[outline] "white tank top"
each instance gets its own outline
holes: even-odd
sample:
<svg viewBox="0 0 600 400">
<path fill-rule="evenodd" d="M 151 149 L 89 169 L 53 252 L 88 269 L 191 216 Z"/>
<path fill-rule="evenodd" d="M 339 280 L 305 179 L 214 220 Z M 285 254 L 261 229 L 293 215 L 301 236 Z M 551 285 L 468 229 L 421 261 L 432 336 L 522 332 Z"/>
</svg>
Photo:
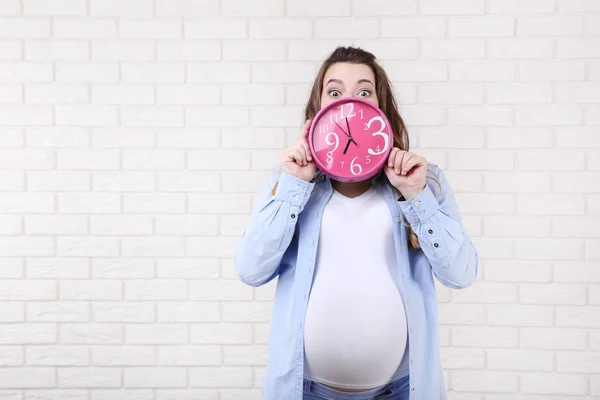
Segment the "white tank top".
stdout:
<svg viewBox="0 0 600 400">
<path fill-rule="evenodd" d="M 398 270 L 392 226 L 393 222 L 388 206 L 375 189 L 371 188 L 364 194 L 355 198 L 348 198 L 335 191 L 323 212 L 314 279 L 305 318 L 305 378 L 331 386 L 350 389 L 372 389 L 409 374 L 405 355 L 407 348 L 407 327 L 403 299 L 393 279 Z"/>
</svg>

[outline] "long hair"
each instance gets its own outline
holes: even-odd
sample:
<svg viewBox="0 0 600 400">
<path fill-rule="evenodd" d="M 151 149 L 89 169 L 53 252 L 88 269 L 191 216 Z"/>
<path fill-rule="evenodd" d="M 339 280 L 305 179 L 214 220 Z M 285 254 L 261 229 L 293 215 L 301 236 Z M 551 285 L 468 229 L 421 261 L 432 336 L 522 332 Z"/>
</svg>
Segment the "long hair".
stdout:
<svg viewBox="0 0 600 400">
<path fill-rule="evenodd" d="M 390 123 L 394 136 L 394 146 L 405 151 L 409 151 L 409 136 L 404 122 L 399 112 L 397 103 L 394 97 L 391 83 L 385 71 L 378 62 L 375 56 L 371 53 L 360 48 L 354 47 L 337 47 L 322 64 L 312 86 L 309 99 L 306 105 L 304 113 L 304 120 L 313 119 L 321 108 L 321 99 L 323 88 L 325 74 L 332 65 L 338 63 L 344 63 L 363 64 L 369 67 L 373 72 L 375 76 L 375 87 L 380 109 L 383 111 Z M 406 219 L 404 217 L 404 223 L 408 231 L 408 240 L 409 248 L 416 249 L 420 248 L 419 240 L 417 236 Z M 428 175 L 427 177 L 440 184 L 439 180 L 434 176 Z M 398 191 L 399 196 L 402 194 Z"/>
</svg>

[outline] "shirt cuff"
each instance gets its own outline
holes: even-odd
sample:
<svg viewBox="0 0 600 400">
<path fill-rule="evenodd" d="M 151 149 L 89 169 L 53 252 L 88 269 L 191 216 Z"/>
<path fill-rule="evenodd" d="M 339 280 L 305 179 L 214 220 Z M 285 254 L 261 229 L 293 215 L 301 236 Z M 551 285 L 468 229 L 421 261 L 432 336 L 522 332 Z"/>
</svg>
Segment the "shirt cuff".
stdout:
<svg viewBox="0 0 600 400">
<path fill-rule="evenodd" d="M 315 185 L 315 183 L 308 182 L 286 173 L 282 172 L 278 182 L 277 188 L 275 194 L 275 198 L 299 207 L 304 207 L 306 204 Z"/>
<path fill-rule="evenodd" d="M 398 204 L 411 226 L 418 225 L 419 223 L 423 223 L 429 220 L 438 210 L 441 207 L 428 185 L 422 192 L 414 198 L 409 201 L 398 201 Z"/>
</svg>

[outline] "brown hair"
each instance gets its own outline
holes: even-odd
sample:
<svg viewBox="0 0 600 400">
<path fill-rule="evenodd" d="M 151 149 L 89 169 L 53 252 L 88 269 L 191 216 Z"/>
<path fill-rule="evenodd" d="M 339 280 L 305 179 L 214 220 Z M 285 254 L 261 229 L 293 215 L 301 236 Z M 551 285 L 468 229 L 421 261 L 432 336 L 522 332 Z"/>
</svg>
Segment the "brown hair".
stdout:
<svg viewBox="0 0 600 400">
<path fill-rule="evenodd" d="M 375 76 L 375 84 L 379 107 L 384 113 L 388 119 L 394 133 L 394 146 L 402 150 L 409 151 L 409 136 L 403 120 L 399 113 L 397 104 L 394 97 L 391 83 L 385 71 L 379 64 L 375 56 L 371 53 L 360 48 L 354 47 L 337 47 L 322 64 L 313 84 L 308 102 L 305 108 L 305 120 L 313 119 L 321 108 L 321 97 L 323 89 L 324 79 L 326 73 L 331 66 L 336 63 L 343 63 L 364 64 L 371 68 Z M 405 218 L 404 223 L 408 230 L 408 235 L 409 247 L 417 250 L 420 246 L 418 238 Z M 427 177 L 432 179 L 440 184 L 438 179 L 432 175 Z M 276 186 L 271 193 L 275 194 Z"/>
</svg>

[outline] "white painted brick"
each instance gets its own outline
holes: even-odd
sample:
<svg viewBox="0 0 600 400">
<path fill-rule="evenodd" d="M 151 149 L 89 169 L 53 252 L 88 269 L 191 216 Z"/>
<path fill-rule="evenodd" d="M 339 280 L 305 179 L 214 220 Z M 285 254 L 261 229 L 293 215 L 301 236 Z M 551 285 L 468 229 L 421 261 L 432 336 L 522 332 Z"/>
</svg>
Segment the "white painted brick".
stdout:
<svg viewBox="0 0 600 400">
<path fill-rule="evenodd" d="M 185 112 L 187 126 L 208 127 L 220 127 L 224 128 L 231 127 L 245 127 L 249 125 L 250 117 L 248 108 L 231 106 L 209 106 L 207 107 L 186 107 Z"/>
<path fill-rule="evenodd" d="M 21 42 L 7 40 L 0 42 L 0 60 L 20 60 L 23 52 Z"/>
<path fill-rule="evenodd" d="M 552 99 L 552 86 L 548 83 L 496 83 L 487 85 L 486 90 L 486 102 L 490 104 L 529 104 L 550 103 Z"/>
<path fill-rule="evenodd" d="M 183 238 L 169 237 L 126 237 L 122 239 L 122 254 L 127 257 L 131 256 L 138 257 L 167 256 L 183 256 L 185 251 L 185 242 Z"/>
<path fill-rule="evenodd" d="M 56 63 L 56 82 L 96 83 L 114 83 L 118 81 L 119 77 L 118 65 L 110 63 L 105 64 L 95 63 L 84 64 L 78 63 L 70 63 L 68 64 Z"/>
<path fill-rule="evenodd" d="M 565 305 L 582 305 L 586 303 L 587 291 L 585 285 L 571 284 L 561 284 L 553 283 L 552 285 L 544 284 L 523 284 L 519 285 L 519 299 L 521 303 L 538 304 Z"/>
<path fill-rule="evenodd" d="M 187 81 L 191 83 L 243 83 L 250 82 L 250 64 L 234 62 L 224 62 L 222 63 L 195 63 L 187 65 Z M 274 71 L 278 68 L 274 67 Z"/>
<path fill-rule="evenodd" d="M 520 328 L 520 344 L 522 348 L 535 349 L 558 350 L 570 350 L 585 349 L 587 345 L 587 333 L 582 330 L 576 329 L 554 328 L 550 329 L 544 328 Z"/>
<path fill-rule="evenodd" d="M 0 103 L 23 103 L 23 90 L 21 85 L 0 85 Z M 1 47 L 0 51 L 2 51 Z"/>
<path fill-rule="evenodd" d="M 56 125 L 75 126 L 113 126 L 118 124 L 118 109 L 114 107 L 104 106 L 81 106 L 63 105 L 54 107 Z"/>
<path fill-rule="evenodd" d="M 479 151 L 455 151 L 449 154 L 450 159 L 449 164 L 451 169 L 462 170 L 513 170 L 514 166 L 514 156 L 513 152 L 488 150 L 483 152 Z"/>
<path fill-rule="evenodd" d="M 138 20 L 134 21 L 121 21 L 119 27 L 119 37 L 126 39 L 181 39 L 183 27 L 180 21 L 164 20 L 153 20 L 151 21 Z"/>
<path fill-rule="evenodd" d="M 551 229 L 549 220 L 539 218 L 534 216 L 530 217 L 520 216 L 516 217 L 504 216 L 486 216 L 484 219 L 484 235 L 488 236 L 511 237 L 546 237 L 550 235 Z"/>
<path fill-rule="evenodd" d="M 487 129 L 487 145 L 491 148 L 521 149 L 530 148 L 542 148 L 551 147 L 552 143 L 552 132 L 550 128 L 536 127 L 511 127 L 509 128 L 493 128 Z"/>
<path fill-rule="evenodd" d="M 496 349 L 487 349 L 486 354 L 487 367 L 491 370 L 505 370 L 528 371 L 552 371 L 554 368 L 554 352 L 550 351 L 536 350 L 528 350 Z"/>
<path fill-rule="evenodd" d="M 600 83 L 594 83 L 588 82 L 584 85 L 580 83 L 565 83 L 556 85 L 556 101 L 559 103 L 589 103 L 600 102 Z"/>
<path fill-rule="evenodd" d="M 162 129 L 157 132 L 157 146 L 160 148 L 219 148 L 220 136 L 219 130 L 207 128 L 208 129 L 178 129 L 168 130 Z"/>
<path fill-rule="evenodd" d="M 0 321 L 3 322 L 21 322 L 21 323 L 25 321 L 25 303 L 9 302 L 3 302 L 5 303 L 0 305 Z M 0 356 L 0 366 L 2 363 L 2 356 Z M 9 359 L 11 357 L 6 357 Z M 16 364 L 18 365 L 22 363 Z"/>
<path fill-rule="evenodd" d="M 467 126 L 505 126 L 513 124 L 513 109 L 506 107 L 493 107 L 489 106 L 481 107 L 471 107 L 466 106 L 462 107 L 452 107 L 448 109 L 448 122 L 450 125 Z"/>
<path fill-rule="evenodd" d="M 600 218 L 596 217 L 587 216 L 585 217 L 558 217 L 553 219 L 553 236 L 558 237 L 589 238 L 595 238 L 600 237 Z"/>
<path fill-rule="evenodd" d="M 239 19 L 208 19 L 210 20 L 194 21 L 184 21 L 184 37 L 187 39 L 215 40 L 234 39 L 243 39 L 247 37 L 247 24 L 245 20 Z M 194 42 L 182 42 L 183 46 Z"/>
<path fill-rule="evenodd" d="M 252 343 L 253 332 L 252 331 L 252 325 L 243 323 L 205 323 L 201 324 L 195 324 L 190 326 L 190 333 L 191 343 L 214 344 L 248 344 Z"/>
<path fill-rule="evenodd" d="M 600 373 L 600 364 L 598 361 L 600 357 L 600 353 L 596 352 L 566 352 L 558 352 L 557 357 L 557 371 L 561 372 L 578 373 Z"/>
<path fill-rule="evenodd" d="M 449 19 L 448 28 L 449 36 L 466 37 L 494 37 L 513 36 L 515 23 L 513 18 L 505 17 L 453 17 Z"/>
<path fill-rule="evenodd" d="M 297 106 L 255 106 L 250 109 L 251 125 L 259 127 L 274 127 L 297 126 L 302 122 L 302 109 Z"/>
<path fill-rule="evenodd" d="M 193 172 L 187 171 L 185 172 L 160 172 L 158 175 L 158 187 L 160 191 L 167 192 L 218 192 L 220 185 L 220 177 L 218 172 Z M 178 198 L 176 204 L 180 204 L 179 199 Z"/>
<path fill-rule="evenodd" d="M 337 46 L 342 45 L 354 45 L 359 46 L 357 40 L 345 39 L 339 39 L 335 40 L 331 39 L 316 39 L 314 40 L 294 40 L 288 42 L 288 59 L 294 61 L 312 61 L 321 62 L 328 57 Z M 314 78 L 314 74 L 312 72 L 310 81 Z M 374 40 L 369 41 L 372 43 L 377 42 Z"/>
<path fill-rule="evenodd" d="M 106 302 L 94 301 L 92 304 L 92 317 L 93 321 L 98 322 L 128 323 L 145 322 L 155 322 L 155 307 L 153 303 L 149 302 L 135 302 L 131 301 L 123 302 Z M 94 365 L 96 362 L 94 359 Z"/>
<path fill-rule="evenodd" d="M 534 60 L 524 60 L 519 63 L 518 68 L 519 79 L 523 81 L 581 81 L 585 79 L 585 63 L 581 61 L 561 60 L 546 60 L 542 61 Z"/>
<path fill-rule="evenodd" d="M 318 38 L 341 39 L 354 38 L 377 38 L 379 29 L 378 21 L 374 19 L 362 19 L 358 21 L 353 19 L 320 19 L 315 21 L 314 26 L 315 37 Z"/>
<path fill-rule="evenodd" d="M 132 127 L 178 127 L 183 126 L 184 118 L 184 110 L 182 107 L 174 106 L 143 106 L 137 105 L 135 106 L 129 106 L 121 107 L 121 118 L 123 126 Z"/>
<path fill-rule="evenodd" d="M 53 22 L 52 29 L 53 37 L 58 38 L 89 39 L 117 38 L 117 21 L 109 19 L 99 19 L 95 20 L 91 19 L 54 19 Z"/>
<path fill-rule="evenodd" d="M 187 373 L 185 368 L 150 367 L 139 367 L 137 368 L 124 368 L 124 385 L 127 387 L 181 387 L 186 385 Z"/>
<path fill-rule="evenodd" d="M 92 103 L 99 104 L 107 104 L 111 105 L 126 104 L 154 104 L 154 87 L 149 84 L 123 84 L 121 85 L 94 85 L 92 88 Z"/>
<path fill-rule="evenodd" d="M 121 2 L 117 0 L 90 0 L 91 5 L 90 8 L 90 14 L 93 16 L 110 17 L 108 16 L 131 17 L 143 16 L 148 17 L 153 15 L 153 4 L 152 0 L 132 0 L 125 2 Z"/>
<path fill-rule="evenodd" d="M 31 235 L 82 235 L 88 232 L 87 218 L 84 216 L 47 215 L 37 215 L 35 216 L 26 216 L 24 220 L 25 222 L 25 233 Z"/>
<path fill-rule="evenodd" d="M 485 352 L 481 349 L 449 348 L 440 348 L 441 363 L 442 363 L 444 369 L 448 369 L 452 370 L 459 369 L 485 369 Z"/>
<path fill-rule="evenodd" d="M 424 39 L 420 42 L 421 52 L 421 56 L 426 59 L 473 59 L 484 58 L 485 54 L 485 41 L 478 39 L 464 39 L 449 38 L 445 39 Z"/>
<path fill-rule="evenodd" d="M 451 340 L 453 346 L 466 347 L 502 348 L 516 348 L 519 342 L 519 332 L 516 328 L 508 327 L 472 326 L 456 326 L 451 328 Z"/>
<path fill-rule="evenodd" d="M 91 368 L 86 368 L 69 367 L 58 369 L 58 383 L 60 387 L 69 388 L 83 388 L 106 387 L 120 387 L 122 383 L 121 378 L 121 372 L 119 369 L 109 368 L 99 368 L 95 367 Z"/>
<path fill-rule="evenodd" d="M 490 325 L 503 326 L 522 326 L 526 327 L 533 326 L 552 326 L 554 313 L 553 308 L 535 305 L 522 305 L 512 304 L 494 305 L 487 305 L 487 321 Z"/>
<path fill-rule="evenodd" d="M 312 83 L 314 79 L 315 69 L 314 64 L 306 62 L 280 63 L 277 62 L 273 63 L 252 63 L 252 83 Z"/>
<path fill-rule="evenodd" d="M 481 0 L 461 0 L 453 2 L 451 5 L 443 0 L 420 0 L 420 10 L 422 14 L 447 15 L 458 15 L 485 14 L 485 1 Z"/>
<path fill-rule="evenodd" d="M 187 168 L 194 170 L 212 170 L 216 171 L 239 170 L 248 170 L 250 166 L 250 155 L 247 151 L 233 150 L 198 150 L 196 151 L 189 151 L 187 154 Z"/>
<path fill-rule="evenodd" d="M 88 97 L 88 89 L 85 85 L 79 84 L 54 84 L 49 84 L 25 85 L 25 102 L 30 104 L 32 103 L 55 104 L 85 104 L 89 102 Z"/>
<path fill-rule="evenodd" d="M 272 171 L 276 166 L 280 164 L 281 154 L 281 150 L 256 150 L 251 152 L 251 170 L 267 170 Z"/>
<path fill-rule="evenodd" d="M 529 59 L 550 58 L 553 56 L 554 46 L 552 39 L 524 38 L 513 38 L 509 39 L 489 39 L 488 43 L 487 52 L 488 57 L 492 59 Z"/>
<path fill-rule="evenodd" d="M 315 0 L 286 0 L 286 10 L 287 16 L 293 17 L 306 16 L 316 17 L 333 16 L 350 16 L 351 10 L 350 0 L 333 0 L 325 2 Z"/>
<path fill-rule="evenodd" d="M 89 305 L 84 302 L 71 302 L 29 302 L 27 305 L 27 321 L 38 322 L 82 322 L 89 321 L 90 319 Z"/>
<path fill-rule="evenodd" d="M 484 99 L 483 86 L 479 84 L 469 83 L 444 83 L 440 84 L 424 84 L 419 86 L 419 102 L 423 104 L 482 104 Z"/>
<path fill-rule="evenodd" d="M 505 61 L 468 61 L 450 60 L 448 64 L 449 75 L 451 81 L 480 82 L 499 82 L 514 81 L 515 77 L 515 67 L 514 63 Z"/>
<path fill-rule="evenodd" d="M 92 131 L 92 147 L 103 148 L 148 148 L 155 147 L 154 135 L 154 131 L 150 129 L 135 129 L 113 128 L 97 128 Z"/>
<path fill-rule="evenodd" d="M 0 358 L 0 363 L 3 367 L 12 366 L 19 366 L 23 365 L 24 356 L 24 352 L 22 347 L 10 346 L 2 346 L 2 350 Z M 0 396 L 7 396 L 10 400 L 9 394 L 5 394 L 4 392 L 0 392 Z M 4 397 L 0 397 L 0 398 L 4 399 Z M 19 394 L 19 399 L 21 398 Z"/>
<path fill-rule="evenodd" d="M 23 172 L 13 171 L 0 171 L 0 192 L 9 191 L 24 191 L 25 187 L 25 175 Z"/>
<path fill-rule="evenodd" d="M 584 153 L 576 151 L 550 150 L 542 151 L 522 151 L 517 154 L 517 166 L 519 170 L 530 171 L 579 171 L 584 169 Z"/>
<path fill-rule="evenodd" d="M 119 152 L 115 150 L 87 149 L 66 149 L 57 151 L 58 165 L 58 169 L 93 170 L 114 170 L 119 168 L 120 160 Z"/>
<path fill-rule="evenodd" d="M 150 346 L 94 346 L 91 350 L 93 365 L 100 366 L 129 366 L 150 365 L 154 365 L 155 361 L 155 356 L 156 350 Z"/>
<path fill-rule="evenodd" d="M 5 147 L 22 147 L 24 141 L 24 137 L 23 130 L 19 128 L 12 128 L 2 127 L 0 130 L 0 146 Z"/>
<path fill-rule="evenodd" d="M 117 256 L 119 253 L 119 238 L 87 237 L 59 237 L 57 240 L 57 255 L 63 257 L 96 257 Z"/>
<path fill-rule="evenodd" d="M 310 94 L 311 86 L 307 84 L 292 84 L 290 85 L 286 85 L 285 92 L 286 92 L 285 99 L 285 104 L 294 105 L 305 105 Z"/>
<path fill-rule="evenodd" d="M 46 323 L 30 323 L 26 325 L 22 324 L 9 324 L 7 323 L 2 325 L 3 329 L 0 332 L 0 344 L 52 344 L 57 342 L 57 329 L 56 324 Z M 3 368 L 4 372 L 6 372 L 6 368 Z"/>
<path fill-rule="evenodd" d="M 589 288 L 588 303 L 594 305 L 600 305 L 600 285 L 590 285 Z"/>
<path fill-rule="evenodd" d="M 191 256 L 210 257 L 233 257 L 235 247 L 238 243 L 239 239 L 236 237 L 219 237 L 215 238 L 211 237 L 204 237 L 200 238 L 192 237 L 187 238 L 187 255 Z"/>
<path fill-rule="evenodd" d="M 143 41 L 129 41 L 122 40 L 118 41 L 92 41 L 91 46 L 91 60 L 108 61 L 152 61 L 155 57 L 155 45 L 153 42 Z"/>
<path fill-rule="evenodd" d="M 586 377 L 581 375 L 554 373 L 533 373 L 519 373 L 520 385 L 520 390 L 524 393 L 551 394 L 585 394 L 587 387 L 587 381 Z"/>
<path fill-rule="evenodd" d="M 24 270 L 23 263 L 24 265 L 24 260 L 17 258 L 3 258 L 3 267 L 0 271 L 0 278 L 20 278 L 24 277 L 23 269 Z"/>
<path fill-rule="evenodd" d="M 596 264 L 593 262 L 579 261 L 559 262 L 561 261 L 553 263 L 553 275 L 554 281 L 559 282 L 586 283 L 600 283 L 600 269 L 596 268 Z"/>
<path fill-rule="evenodd" d="M 219 303 L 215 302 L 164 302 L 157 305 L 158 316 L 157 320 L 160 322 L 216 322 L 220 321 Z"/>
<path fill-rule="evenodd" d="M 33 368 L 26 367 L 24 368 L 4 368 L 0 369 L 0 388 L 19 388 L 23 389 L 40 388 L 50 388 L 56 386 L 56 373 L 54 368 L 45 367 Z"/>
<path fill-rule="evenodd" d="M 497 193 L 545 193 L 550 192 L 552 175 L 545 172 L 489 172 L 485 174 L 485 187 L 486 191 Z M 545 231 L 541 224 L 537 228 L 533 228 L 533 230 L 540 233 Z M 527 220 L 532 222 L 534 220 Z"/>
<path fill-rule="evenodd" d="M 71 214 L 111 214 L 120 212 L 121 208 L 121 201 L 118 195 L 106 194 L 60 194 L 58 197 L 58 210 L 60 213 Z"/>
<path fill-rule="evenodd" d="M 158 42 L 158 60 L 165 61 L 217 61 L 221 59 L 221 46 L 219 42 L 215 41 L 192 41 L 180 42 L 171 41 L 167 42 Z"/>
<path fill-rule="evenodd" d="M 529 259 L 540 259 L 569 260 L 577 260 L 581 258 L 582 248 L 582 241 L 573 239 L 574 240 L 564 239 L 527 239 L 523 238 L 516 242 L 516 254 L 518 258 Z"/>
<path fill-rule="evenodd" d="M 185 281 L 181 280 L 155 280 L 149 281 L 140 280 L 136 281 L 126 281 L 125 286 L 125 298 L 131 300 L 179 300 L 187 298 L 187 286 Z"/>
<path fill-rule="evenodd" d="M 0 197 L 0 212 L 5 213 L 50 213 L 54 211 L 55 203 L 53 196 L 45 194 L 2 194 Z"/>
<path fill-rule="evenodd" d="M 518 375 L 514 372 L 490 371 L 476 371 L 471 370 L 467 371 L 453 371 L 451 375 L 451 383 L 453 390 L 468 392 L 485 392 L 508 393 L 513 393 L 518 391 Z"/>
<path fill-rule="evenodd" d="M 452 303 L 443 303 L 439 305 L 440 315 L 439 319 L 441 324 L 475 325 L 483 324 L 485 320 L 485 313 L 483 305 Z"/>
<path fill-rule="evenodd" d="M 91 281 L 74 281 L 70 280 L 60 282 L 60 298 L 64 300 L 118 300 L 122 299 L 122 287 L 121 282 L 113 281 L 103 281 L 99 280 Z"/>
<path fill-rule="evenodd" d="M 557 58 L 595 58 L 600 57 L 600 51 L 597 45 L 597 38 L 590 36 L 589 37 L 567 38 L 561 38 L 557 39 Z"/>
<path fill-rule="evenodd" d="M 585 258 L 589 260 L 596 260 L 600 259 L 600 249 L 599 244 L 600 241 L 596 240 L 585 240 Z"/>
<path fill-rule="evenodd" d="M 97 323 L 88 323 L 84 324 L 61 324 L 59 328 L 60 343 L 67 344 L 121 344 L 123 341 L 123 327 L 117 324 Z"/>
<path fill-rule="evenodd" d="M 188 327 L 183 324 L 154 324 L 150 325 L 144 324 L 126 325 L 126 342 L 133 344 L 182 344 L 187 343 L 188 331 Z"/>
<path fill-rule="evenodd" d="M 513 214 L 514 210 L 514 196 L 510 195 L 500 194 L 488 195 L 490 194 L 476 194 L 456 193 L 455 197 L 464 214 L 469 215 L 467 214 L 508 215 Z"/>
<path fill-rule="evenodd" d="M 284 105 L 284 89 L 281 85 L 267 84 L 247 84 L 245 85 L 226 85 L 222 86 L 223 100 L 223 104 L 228 105 Z M 204 93 L 212 99 L 218 100 L 218 89 L 216 93 Z"/>
<path fill-rule="evenodd" d="M 600 18 L 596 15 L 587 15 L 585 18 L 585 22 L 584 22 L 586 33 L 587 34 L 597 35 L 600 34 Z"/>
<path fill-rule="evenodd" d="M 518 19 L 517 26 L 517 35 L 528 36 L 553 36 L 582 35 L 584 22 L 583 17 L 577 16 L 537 16 L 535 17 L 522 17 Z"/>
<path fill-rule="evenodd" d="M 219 0 L 156 0 L 155 3 L 156 11 L 156 15 L 162 17 L 201 17 L 205 18 L 218 16 L 219 12 Z"/>
<path fill-rule="evenodd" d="M 186 199 L 184 195 L 176 194 L 159 194 L 124 194 L 124 213 L 134 213 L 144 214 L 148 213 L 153 214 L 162 214 L 183 213 L 185 210 Z"/>
<path fill-rule="evenodd" d="M 445 21 L 441 18 L 417 18 L 403 19 L 382 19 L 380 23 L 380 29 L 381 37 L 404 37 L 417 38 L 440 37 L 445 36 Z"/>
<path fill-rule="evenodd" d="M 53 256 L 55 253 L 55 242 L 53 237 L 36 237 L 18 236 L 16 237 L 5 237 L 0 244 L 0 256 L 5 257 L 21 257 L 25 256 L 29 257 L 40 256 Z"/>
<path fill-rule="evenodd" d="M 553 216 L 560 215 L 584 215 L 584 202 L 582 197 L 578 195 L 565 194 L 539 195 L 534 193 L 529 195 L 519 195 L 517 198 L 517 212 L 522 215 L 549 215 Z"/>
<path fill-rule="evenodd" d="M 219 276 L 219 266 L 217 258 L 184 258 L 180 259 L 171 258 L 167 259 L 156 259 L 157 278 L 173 278 L 196 279 L 217 279 Z"/>
<path fill-rule="evenodd" d="M 189 368 L 189 381 L 191 387 L 207 387 L 211 388 L 248 387 L 252 386 L 252 370 L 247 368 L 235 367 L 212 368 L 210 367 Z"/>
<path fill-rule="evenodd" d="M 7 38 L 12 38 L 20 40 L 34 38 L 46 38 L 50 37 L 50 20 L 45 18 L 44 19 L 38 18 L 0 18 L 0 38 L 4 39 Z"/>
<path fill-rule="evenodd" d="M 233 216 L 231 217 L 221 217 L 221 225 L 220 234 L 226 236 L 238 236 L 242 235 L 248 223 L 248 217 Z"/>
<path fill-rule="evenodd" d="M 286 53 L 285 41 L 263 40 L 244 41 L 240 40 L 224 40 L 222 42 L 223 50 L 222 48 L 223 60 L 230 61 L 245 61 L 249 62 L 272 61 L 281 61 L 285 59 Z"/>
<path fill-rule="evenodd" d="M 90 52 L 88 43 L 79 41 L 25 41 L 25 59 L 47 61 L 51 60 L 70 61 L 88 60 Z"/>
<path fill-rule="evenodd" d="M 225 365 L 266 365 L 267 361 L 267 346 L 224 346 L 224 361 Z"/>
<path fill-rule="evenodd" d="M 295 39 L 310 38 L 312 35 L 312 21 L 308 20 L 271 19 L 266 20 L 254 20 L 250 22 L 250 38 L 261 39 Z"/>
<path fill-rule="evenodd" d="M 216 390 L 212 389 L 187 389 L 183 390 L 171 389 L 159 389 L 155 391 L 157 400 L 210 400 L 216 398 L 218 395 Z"/>
<path fill-rule="evenodd" d="M 162 63 L 121 63 L 121 82 L 144 83 L 184 83 L 184 64 Z"/>
<path fill-rule="evenodd" d="M 89 278 L 89 260 L 72 258 L 68 259 L 48 258 L 37 258 L 33 259 L 27 259 L 26 272 L 27 278 L 42 279 L 85 279 Z"/>
<path fill-rule="evenodd" d="M 31 125 L 37 126 L 44 125 L 52 125 L 52 110 L 50 106 L 3 106 L 0 110 L 0 123 L 6 126 Z"/>
<path fill-rule="evenodd" d="M 95 172 L 93 175 L 93 190 L 99 192 L 120 192 L 124 191 L 131 192 L 143 192 L 154 191 L 156 188 L 154 172 L 144 172 L 120 171 L 118 172 Z"/>
<path fill-rule="evenodd" d="M 41 0 L 23 0 L 23 13 L 26 15 L 37 15 L 60 16 L 81 16 L 86 15 L 86 0 L 61 0 L 49 2 Z"/>
<path fill-rule="evenodd" d="M 583 149 L 596 148 L 600 147 L 600 137 L 598 137 L 596 129 L 588 127 L 575 127 L 571 128 L 557 128 L 557 145 L 561 148 L 581 148 Z"/>
<path fill-rule="evenodd" d="M 160 235 L 179 236 L 196 235 L 200 236 L 211 235 L 216 235 L 218 232 L 218 221 L 216 216 L 192 216 L 186 215 L 185 217 L 175 216 L 159 216 L 155 217 L 156 230 L 156 234 Z"/>
<path fill-rule="evenodd" d="M 28 191 L 56 192 L 65 191 L 87 191 L 90 187 L 90 174 L 86 172 L 62 171 L 39 171 L 35 172 L 27 172 L 27 187 Z"/>
<path fill-rule="evenodd" d="M 284 133 L 280 128 L 240 129 L 230 129 L 226 128 L 222 130 L 222 146 L 225 148 L 239 148 L 246 149 L 259 148 L 263 149 L 268 148 L 281 149 L 283 152 L 284 140 Z"/>
<path fill-rule="evenodd" d="M 585 106 L 585 121 L 586 125 L 600 125 L 600 119 L 599 115 L 600 107 L 590 106 Z"/>
<path fill-rule="evenodd" d="M 518 0 L 489 0 L 489 11 L 492 13 L 506 14 L 507 13 L 513 14 L 546 13 L 551 13 L 555 11 L 555 0 L 532 0 L 527 2 L 523 2 Z"/>
<path fill-rule="evenodd" d="M 87 348 L 82 346 L 28 346 L 26 349 L 26 365 L 47 366 L 78 366 L 89 365 L 90 361 L 89 352 Z"/>
<path fill-rule="evenodd" d="M 569 13 L 592 12 L 599 11 L 600 9 L 597 2 L 593 0 L 574 0 L 572 1 L 558 0 L 557 8 L 558 12 Z"/>
<path fill-rule="evenodd" d="M 128 169 L 169 170 L 185 168 L 185 153 L 180 150 L 137 150 L 132 149 L 121 151 L 123 168 Z"/>
<path fill-rule="evenodd" d="M 0 235 L 20 235 L 23 233 L 22 222 L 23 218 L 19 216 L 0 216 Z"/>
<path fill-rule="evenodd" d="M 279 0 L 257 0 L 250 2 L 243 0 L 221 0 L 220 5 L 222 15 L 226 16 L 243 17 L 279 17 L 284 15 L 284 2 Z"/>
<path fill-rule="evenodd" d="M 589 307 L 569 306 L 562 306 L 560 307 L 556 307 L 556 326 L 561 327 L 593 328 L 600 328 L 600 307 L 588 306 Z"/>
<path fill-rule="evenodd" d="M 418 10 L 418 1 L 414 0 L 403 0 L 399 1 L 389 0 L 378 0 L 374 1 L 364 0 L 352 0 L 352 11 L 353 15 L 364 17 L 365 16 L 373 16 L 377 17 L 384 16 L 409 15 L 417 14 Z"/>
<path fill-rule="evenodd" d="M 157 86 L 157 104 L 164 104 L 193 105 L 218 104 L 219 102 L 219 87 L 215 85 L 203 85 L 187 84 L 185 85 L 161 85 Z"/>
<path fill-rule="evenodd" d="M 209 301 L 238 301 L 251 300 L 253 297 L 253 293 L 252 288 L 243 284 L 238 280 L 221 280 L 217 281 L 207 280 L 197 280 L 190 283 L 190 300 Z"/>
<path fill-rule="evenodd" d="M 90 216 L 90 233 L 96 235 L 136 235 L 153 234 L 153 222 L 151 217 L 131 215 L 121 215 L 117 216 Z"/>
<path fill-rule="evenodd" d="M 19 15 L 21 12 L 21 1 L 19 0 L 4 0 L 2 4 L 2 9 L 0 9 L 0 15 Z M 11 400 L 13 399 L 8 399 Z M 20 400 L 20 396 L 19 399 Z"/>
<path fill-rule="evenodd" d="M 158 364 L 176 366 L 174 365 L 187 366 L 199 365 L 202 366 L 220 366 L 222 361 L 221 352 L 222 354 L 221 346 L 211 345 L 206 345 L 202 346 L 158 346 Z"/>
<path fill-rule="evenodd" d="M 456 291 L 452 293 L 452 301 L 460 303 L 515 303 L 517 300 L 517 285 L 506 283 L 482 282 L 478 282 L 477 284 L 460 291 Z"/>
<path fill-rule="evenodd" d="M 480 238 L 474 237 L 473 241 L 482 259 L 497 259 L 508 260 L 515 257 L 515 240 L 513 239 L 480 237 Z"/>
</svg>

